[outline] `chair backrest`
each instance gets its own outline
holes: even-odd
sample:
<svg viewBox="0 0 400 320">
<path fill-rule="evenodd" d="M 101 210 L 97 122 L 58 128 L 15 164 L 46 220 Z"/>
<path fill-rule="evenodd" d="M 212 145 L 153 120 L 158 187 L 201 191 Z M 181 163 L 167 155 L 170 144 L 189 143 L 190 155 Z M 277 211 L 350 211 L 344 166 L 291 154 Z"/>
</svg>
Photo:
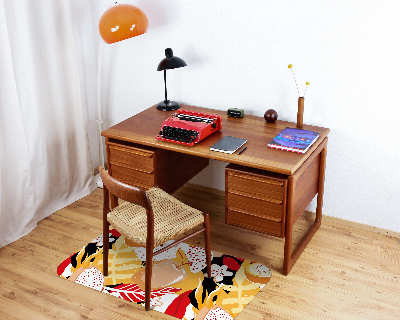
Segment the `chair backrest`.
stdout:
<svg viewBox="0 0 400 320">
<path fill-rule="evenodd" d="M 128 185 L 117 180 L 108 174 L 104 168 L 100 164 L 99 170 L 101 178 L 103 183 L 110 193 L 117 197 L 121 199 L 141 206 L 145 208 L 148 213 L 152 211 L 151 203 L 145 190 L 132 186 Z"/>
</svg>

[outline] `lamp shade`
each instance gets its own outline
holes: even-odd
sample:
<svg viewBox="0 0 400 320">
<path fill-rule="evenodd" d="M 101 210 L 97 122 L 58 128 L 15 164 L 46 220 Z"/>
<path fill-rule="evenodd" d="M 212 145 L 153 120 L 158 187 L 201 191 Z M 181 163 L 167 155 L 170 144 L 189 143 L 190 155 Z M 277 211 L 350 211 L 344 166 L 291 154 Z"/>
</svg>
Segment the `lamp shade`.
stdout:
<svg viewBox="0 0 400 320">
<path fill-rule="evenodd" d="M 111 7 L 106 11 L 104 13 L 100 19 L 99 24 L 99 31 L 102 38 L 106 43 L 110 44 L 143 34 L 147 31 L 148 25 L 148 21 L 147 17 L 143 11 L 137 7 L 129 4 L 118 4 Z"/>
<path fill-rule="evenodd" d="M 178 68 L 182 67 L 187 66 L 186 62 L 182 59 L 173 55 L 173 52 L 171 48 L 167 48 L 165 51 L 166 58 L 163 59 L 159 64 L 157 68 L 157 71 L 162 71 L 162 70 Z"/>
</svg>

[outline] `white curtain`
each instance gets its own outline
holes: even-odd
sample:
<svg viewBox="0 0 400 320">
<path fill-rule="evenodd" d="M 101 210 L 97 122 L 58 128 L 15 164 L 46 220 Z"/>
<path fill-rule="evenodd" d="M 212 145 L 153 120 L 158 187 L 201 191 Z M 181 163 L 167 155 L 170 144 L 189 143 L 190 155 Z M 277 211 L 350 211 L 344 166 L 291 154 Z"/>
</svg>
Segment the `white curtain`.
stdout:
<svg viewBox="0 0 400 320">
<path fill-rule="evenodd" d="M 60 0 L 0 0 L 0 247 L 5 246 L 32 231 L 40 220 L 73 202 L 89 194 L 95 189 L 86 124 L 87 118 L 82 91 L 74 32 L 71 14 L 70 1 Z"/>
</svg>

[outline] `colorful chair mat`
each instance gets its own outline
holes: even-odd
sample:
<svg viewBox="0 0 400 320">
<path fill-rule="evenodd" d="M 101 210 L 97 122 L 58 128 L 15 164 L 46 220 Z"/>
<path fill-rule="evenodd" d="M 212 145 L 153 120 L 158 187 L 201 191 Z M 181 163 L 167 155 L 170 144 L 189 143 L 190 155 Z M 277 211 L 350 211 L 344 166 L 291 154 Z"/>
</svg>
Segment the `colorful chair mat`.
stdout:
<svg viewBox="0 0 400 320">
<path fill-rule="evenodd" d="M 271 272 L 267 267 L 261 264 L 229 255 L 212 252 L 212 278 L 207 277 L 205 253 L 204 248 L 181 243 L 168 250 L 155 256 L 153 260 L 153 270 L 151 300 L 151 309 L 176 317 L 180 319 L 189 320 L 234 319 L 243 309 L 267 283 L 271 277 Z M 80 250 L 61 263 L 57 269 L 58 275 L 63 278 L 103 292 L 144 306 L 145 293 L 144 288 L 144 268 L 146 256 L 145 248 L 135 246 L 119 234 L 116 230 L 112 229 L 109 234 L 110 241 L 109 260 L 109 275 L 105 278 L 102 273 L 103 265 L 103 235 L 99 236 Z M 171 241 L 163 245 L 168 245 Z"/>
</svg>

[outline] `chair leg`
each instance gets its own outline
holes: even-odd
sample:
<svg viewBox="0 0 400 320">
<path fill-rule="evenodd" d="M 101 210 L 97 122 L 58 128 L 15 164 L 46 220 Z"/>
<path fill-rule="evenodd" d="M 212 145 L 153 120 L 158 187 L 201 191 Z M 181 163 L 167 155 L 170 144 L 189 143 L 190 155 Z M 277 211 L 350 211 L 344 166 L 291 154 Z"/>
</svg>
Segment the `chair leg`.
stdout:
<svg viewBox="0 0 400 320">
<path fill-rule="evenodd" d="M 210 223 L 209 214 L 206 212 L 203 213 L 204 217 L 204 228 L 205 228 L 204 232 L 205 246 L 206 257 L 207 269 L 208 277 L 211 278 L 211 257 L 210 238 Z"/>
<path fill-rule="evenodd" d="M 153 250 L 154 250 L 153 244 L 149 241 L 147 241 L 146 246 L 146 256 L 145 277 L 145 307 L 146 311 L 150 310 L 151 287 L 152 271 Z"/>
<path fill-rule="evenodd" d="M 107 221 L 103 221 L 103 274 L 104 276 L 108 276 L 108 263 L 109 245 L 109 227 L 110 223 Z"/>
</svg>

